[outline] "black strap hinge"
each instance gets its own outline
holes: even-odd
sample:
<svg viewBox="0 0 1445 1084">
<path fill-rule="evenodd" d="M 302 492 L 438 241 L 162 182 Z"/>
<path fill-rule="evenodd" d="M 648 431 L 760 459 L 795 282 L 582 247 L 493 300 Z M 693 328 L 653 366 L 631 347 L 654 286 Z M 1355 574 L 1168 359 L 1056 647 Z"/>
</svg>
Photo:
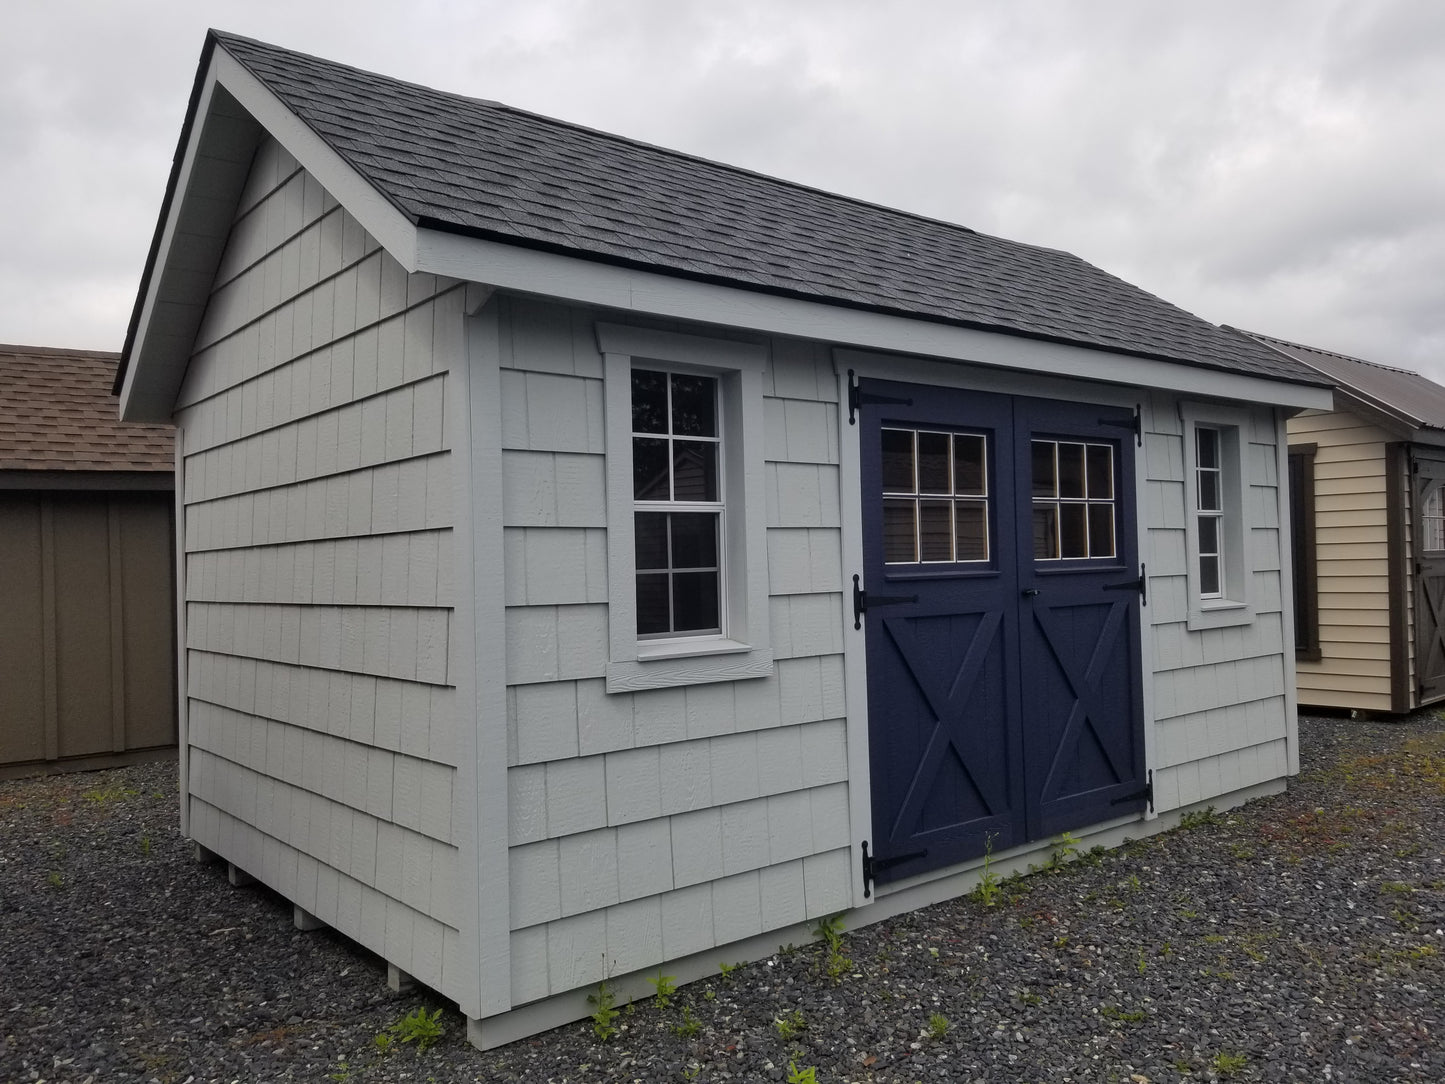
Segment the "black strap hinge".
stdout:
<svg viewBox="0 0 1445 1084">
<path fill-rule="evenodd" d="M 918 602 L 918 595 L 871 595 L 861 587 L 859 575 L 855 574 L 853 578 L 853 603 L 855 622 L 855 630 L 861 628 L 861 617 L 871 607 L 875 607 Z"/>
<path fill-rule="evenodd" d="M 1103 589 L 1109 591 L 1137 590 L 1141 601 L 1141 606 L 1147 606 L 1147 585 L 1146 564 L 1140 563 L 1140 574 L 1137 579 L 1121 583 L 1105 585 Z"/>
<path fill-rule="evenodd" d="M 1108 418 L 1102 418 L 1097 421 L 1100 425 L 1127 429 L 1133 432 L 1136 438 L 1136 446 L 1142 446 L 1142 409 L 1140 404 L 1136 404 L 1132 418 L 1128 419 Z"/>
<path fill-rule="evenodd" d="M 891 397 L 861 391 L 855 375 L 855 370 L 849 369 L 848 377 L 849 425 L 856 424 L 856 413 L 863 404 L 898 404 L 912 406 L 914 400 L 910 397 Z"/>
<path fill-rule="evenodd" d="M 875 880 L 878 872 L 919 858 L 926 857 L 928 853 L 926 849 L 881 859 L 870 856 L 869 845 L 866 840 L 861 843 L 863 874 L 864 878 L 865 898 L 871 897 L 871 887 Z"/>
<path fill-rule="evenodd" d="M 1154 812 L 1153 775 L 1153 769 L 1147 771 L 1147 780 L 1145 785 L 1142 789 L 1112 800 L 1111 805 L 1117 805 L 1132 802 L 1142 799 L 1146 800 L 1150 812 Z"/>
</svg>

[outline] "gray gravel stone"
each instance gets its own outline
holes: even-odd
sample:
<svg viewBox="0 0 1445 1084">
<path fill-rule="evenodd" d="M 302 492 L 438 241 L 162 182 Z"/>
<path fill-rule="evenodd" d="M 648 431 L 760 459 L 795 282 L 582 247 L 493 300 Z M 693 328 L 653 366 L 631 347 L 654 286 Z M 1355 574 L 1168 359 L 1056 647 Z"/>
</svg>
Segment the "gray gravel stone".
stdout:
<svg viewBox="0 0 1445 1084">
<path fill-rule="evenodd" d="M 683 1081 L 787 1081 L 791 1065 L 831 1082 L 1023 1081 L 1162 1082 L 1211 1080 L 1366 1082 L 1445 1080 L 1445 726 L 1428 711 L 1401 722 L 1302 719 L 1304 771 L 1286 795 L 1007 884 L 995 907 L 966 898 L 845 934 L 835 982 L 822 945 L 802 946 L 680 990 L 665 1010 L 648 1000 L 623 1011 L 615 1040 L 599 1044 L 586 1021 L 485 1054 L 470 1048 L 460 1016 L 426 992 L 394 996 L 386 987 L 384 964 L 332 932 L 296 932 L 288 905 L 260 887 L 231 888 L 222 865 L 197 865 L 177 830 L 173 763 L 0 784 L 0 1081 Z M 374 1038 L 414 1008 L 442 1009 L 443 1039 L 423 1053 L 403 1044 L 383 1054 Z"/>
</svg>

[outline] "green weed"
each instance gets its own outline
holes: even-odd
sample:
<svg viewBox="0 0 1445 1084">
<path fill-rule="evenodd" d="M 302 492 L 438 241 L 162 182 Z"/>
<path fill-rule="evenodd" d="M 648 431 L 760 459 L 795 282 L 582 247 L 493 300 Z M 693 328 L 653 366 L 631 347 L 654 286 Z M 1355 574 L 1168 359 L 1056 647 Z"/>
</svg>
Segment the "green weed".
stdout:
<svg viewBox="0 0 1445 1084">
<path fill-rule="evenodd" d="M 991 870 L 994 833 L 989 833 L 985 839 L 985 849 L 982 868 L 978 882 L 970 894 L 985 907 L 994 907 L 1001 892 L 999 876 Z"/>
<path fill-rule="evenodd" d="M 1186 830 L 1191 830 L 1209 826 L 1219 823 L 1223 819 L 1211 804 L 1202 810 L 1198 810 L 1184 813 L 1181 817 L 1179 827 Z"/>
<path fill-rule="evenodd" d="M 1220 1076 L 1232 1076 L 1244 1070 L 1248 1063 L 1247 1057 L 1241 1053 L 1227 1053 L 1221 1052 L 1212 1058 L 1212 1066 L 1216 1074 Z"/>
<path fill-rule="evenodd" d="M 678 1038 L 690 1039 L 696 1037 L 701 1029 L 701 1023 L 693 1014 L 690 1006 L 684 1005 L 682 1009 L 682 1020 L 671 1029 Z"/>
<path fill-rule="evenodd" d="M 817 1084 L 816 1069 L 810 1066 L 799 1069 L 794 1061 L 790 1060 L 788 1074 L 786 1078 L 787 1084 Z"/>
<path fill-rule="evenodd" d="M 647 980 L 655 989 L 655 1001 L 657 1008 L 661 1010 L 667 1008 L 676 989 L 675 976 L 665 975 L 660 970 L 655 977 L 651 977 Z"/>
<path fill-rule="evenodd" d="M 942 1040 L 947 1034 L 950 1024 L 946 1016 L 941 1013 L 935 1012 L 930 1015 L 928 1022 L 927 1034 L 930 1039 L 937 1040 Z"/>
<path fill-rule="evenodd" d="M 414 1043 L 418 1052 L 424 1051 L 439 1040 L 444 1033 L 440 1020 L 443 1009 L 438 1009 L 429 1015 L 423 1006 L 419 1006 L 411 1012 L 389 1026 L 384 1034 L 388 1035 L 393 1042 L 405 1043 Z M 390 1049 L 393 1043 L 389 1042 L 384 1049 Z"/>
<path fill-rule="evenodd" d="M 802 1011 L 795 1009 L 786 1014 L 774 1017 L 773 1024 L 778 1036 L 785 1041 L 790 1041 L 806 1028 L 806 1022 Z"/>
<path fill-rule="evenodd" d="M 587 996 L 587 1003 L 593 1006 L 592 1018 L 594 1035 L 602 1043 L 610 1042 L 619 1033 L 615 1021 L 620 1012 L 616 1008 L 616 995 L 606 980 L 598 984 L 597 990 Z"/>
</svg>

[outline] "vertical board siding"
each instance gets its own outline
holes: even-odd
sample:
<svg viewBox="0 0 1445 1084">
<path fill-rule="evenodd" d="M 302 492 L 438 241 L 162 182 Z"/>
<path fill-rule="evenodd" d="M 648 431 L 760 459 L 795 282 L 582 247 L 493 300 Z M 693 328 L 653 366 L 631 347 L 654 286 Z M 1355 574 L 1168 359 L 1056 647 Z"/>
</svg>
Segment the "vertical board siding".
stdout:
<svg viewBox="0 0 1445 1084">
<path fill-rule="evenodd" d="M 501 307 L 508 737 L 509 871 L 512 923 L 512 1001 L 516 1005 L 845 908 L 852 898 L 843 687 L 843 610 L 836 385 L 826 351 L 810 344 L 776 341 L 764 386 L 767 567 L 775 673 L 765 679 L 607 694 L 607 589 L 602 363 L 590 312 L 507 297 Z"/>
<path fill-rule="evenodd" d="M 1147 534 L 1149 592 L 1145 632 L 1152 658 L 1154 805 L 1163 812 L 1285 776 L 1288 724 L 1281 585 L 1285 560 L 1280 547 L 1280 493 L 1273 416 L 1268 408 L 1254 407 L 1241 435 L 1247 493 L 1242 501 L 1249 526 L 1246 536 L 1253 564 L 1253 621 L 1239 626 L 1194 630 L 1188 629 L 1189 585 L 1185 537 L 1184 431 L 1175 397 L 1155 392 L 1145 412 L 1143 444 L 1146 491 L 1142 504 Z"/>
<path fill-rule="evenodd" d="M 195 838 L 327 922 L 433 987 L 449 992 L 443 948 L 458 926 L 453 809 L 456 746 L 450 673 L 452 478 L 445 405 L 449 360 L 461 354 L 463 289 L 431 275 L 408 275 L 279 145 L 268 140 L 258 151 L 176 406 L 182 434 L 191 832 Z"/>
<path fill-rule="evenodd" d="M 1297 687 L 1300 704 L 1385 711 L 1392 709 L 1389 634 L 1389 556 L 1386 529 L 1386 444 L 1391 438 L 1385 431 L 1346 411 L 1308 412 L 1288 421 L 1290 440 L 1318 446 L 1314 456 L 1320 659 L 1297 662 Z"/>
</svg>

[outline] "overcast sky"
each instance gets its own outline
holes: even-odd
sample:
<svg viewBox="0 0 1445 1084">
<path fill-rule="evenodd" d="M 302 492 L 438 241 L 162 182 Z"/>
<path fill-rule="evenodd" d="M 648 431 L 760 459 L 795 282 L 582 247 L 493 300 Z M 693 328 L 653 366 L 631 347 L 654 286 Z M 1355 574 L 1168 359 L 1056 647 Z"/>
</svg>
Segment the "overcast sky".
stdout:
<svg viewBox="0 0 1445 1084">
<path fill-rule="evenodd" d="M 1236 0 L 1042 0 L 905 2 L 834 0 L 285 0 L 11 0 L 3 16 L 5 62 L 0 65 L 0 343 L 120 349 L 208 25 L 376 71 L 516 106 L 1028 242 L 1066 249 L 1203 317 L 1445 378 L 1445 4 L 1435 0 Z"/>
</svg>

